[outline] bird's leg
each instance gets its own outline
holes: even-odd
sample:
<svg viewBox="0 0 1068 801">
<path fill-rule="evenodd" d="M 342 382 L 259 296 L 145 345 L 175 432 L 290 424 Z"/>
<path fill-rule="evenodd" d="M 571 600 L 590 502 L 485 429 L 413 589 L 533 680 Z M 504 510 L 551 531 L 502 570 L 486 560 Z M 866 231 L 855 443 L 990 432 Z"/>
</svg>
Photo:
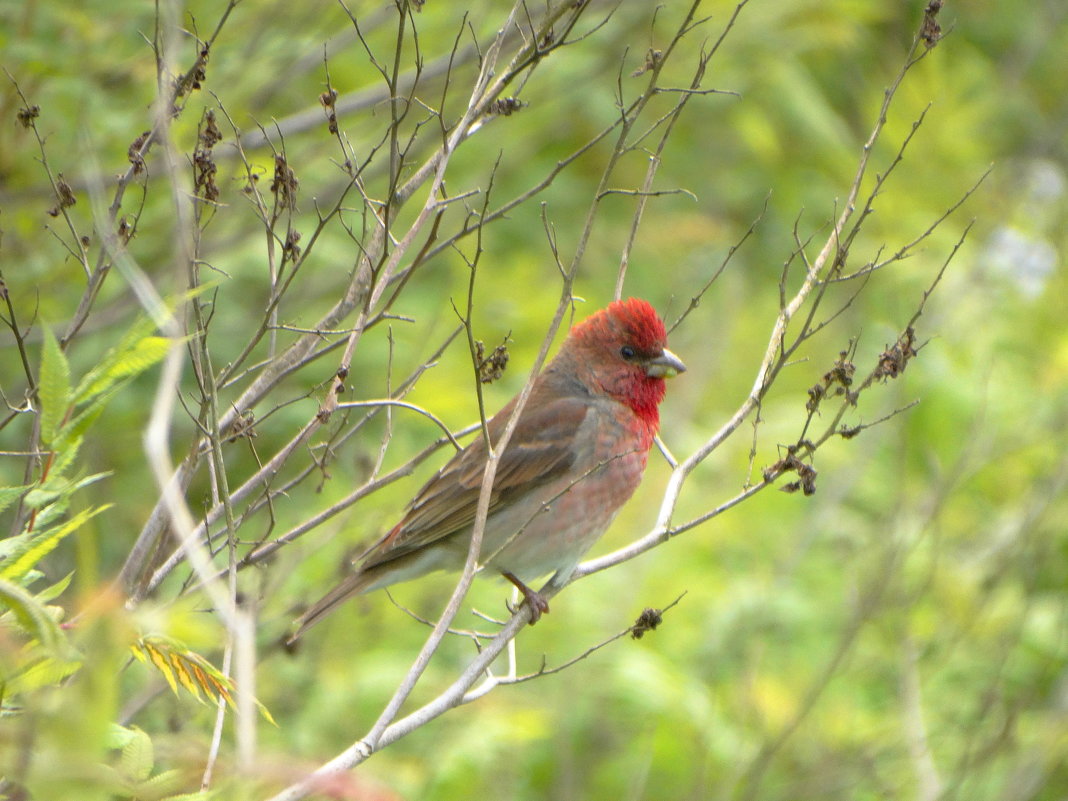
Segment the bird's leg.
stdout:
<svg viewBox="0 0 1068 801">
<path fill-rule="evenodd" d="M 502 572 L 502 575 L 518 589 L 523 595 L 527 604 L 531 610 L 530 626 L 534 624 L 540 619 L 542 614 L 549 612 L 549 605 L 547 600 L 538 592 L 529 587 L 513 574 L 509 572 Z"/>
</svg>

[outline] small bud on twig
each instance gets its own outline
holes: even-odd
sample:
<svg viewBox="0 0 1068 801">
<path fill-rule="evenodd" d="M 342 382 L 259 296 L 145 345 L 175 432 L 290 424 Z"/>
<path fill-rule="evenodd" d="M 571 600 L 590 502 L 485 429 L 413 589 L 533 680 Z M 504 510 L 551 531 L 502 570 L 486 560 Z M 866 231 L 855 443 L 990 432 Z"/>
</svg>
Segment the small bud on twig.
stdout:
<svg viewBox="0 0 1068 801">
<path fill-rule="evenodd" d="M 18 123 L 27 129 L 33 126 L 33 121 L 39 116 L 40 110 L 40 105 L 32 105 L 18 109 L 16 116 Z"/>
<path fill-rule="evenodd" d="M 510 336 L 510 332 L 497 347 L 486 357 L 484 343 L 479 340 L 475 341 L 475 353 L 478 366 L 478 373 L 480 382 L 485 384 L 492 383 L 500 378 L 507 365 L 509 358 L 506 344 Z"/>
<path fill-rule="evenodd" d="M 920 36 L 928 49 L 932 48 L 940 41 L 942 34 L 942 30 L 940 25 L 937 21 L 937 16 L 943 5 L 943 0 L 931 0 L 925 9 L 923 22 L 921 28 Z"/>
</svg>

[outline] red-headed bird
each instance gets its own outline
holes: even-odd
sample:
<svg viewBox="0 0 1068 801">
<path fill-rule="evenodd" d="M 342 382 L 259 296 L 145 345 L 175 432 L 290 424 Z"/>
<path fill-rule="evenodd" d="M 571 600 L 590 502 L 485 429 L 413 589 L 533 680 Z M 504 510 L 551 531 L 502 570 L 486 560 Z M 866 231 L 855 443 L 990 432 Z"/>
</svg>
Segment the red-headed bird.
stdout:
<svg viewBox="0 0 1068 801">
<path fill-rule="evenodd" d="M 666 348 L 665 326 L 649 302 L 633 298 L 615 302 L 572 328 L 557 355 L 535 380 L 532 391 L 497 467 L 479 559 L 482 569 L 498 572 L 520 589 L 531 608 L 533 624 L 548 607 L 547 601 L 525 583 L 550 573 L 568 575 L 588 549 L 597 541 L 640 482 L 659 423 L 658 407 L 665 393 L 665 379 L 686 371 L 683 362 Z M 358 559 L 354 572 L 300 617 L 290 643 L 348 597 L 444 569 L 461 570 L 467 557 L 487 454 L 484 437 L 479 436 L 450 460 L 413 498 L 402 520 Z M 487 422 L 490 440 L 497 442 L 517 403 L 514 398 Z"/>
</svg>

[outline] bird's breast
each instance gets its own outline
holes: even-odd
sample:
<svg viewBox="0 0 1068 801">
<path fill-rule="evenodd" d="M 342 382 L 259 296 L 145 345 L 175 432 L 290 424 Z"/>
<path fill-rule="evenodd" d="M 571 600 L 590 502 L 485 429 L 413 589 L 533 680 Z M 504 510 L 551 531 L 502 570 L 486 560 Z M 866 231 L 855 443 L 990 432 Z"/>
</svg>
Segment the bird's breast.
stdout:
<svg viewBox="0 0 1068 801">
<path fill-rule="evenodd" d="M 596 405 L 575 431 L 576 459 L 566 473 L 527 494 L 513 505 L 494 514 L 487 522 L 482 551 L 482 563 L 491 569 L 513 573 L 526 582 L 562 569 L 571 569 L 602 535 L 625 502 L 631 497 L 641 480 L 653 436 L 627 408 L 613 402 Z"/>
</svg>

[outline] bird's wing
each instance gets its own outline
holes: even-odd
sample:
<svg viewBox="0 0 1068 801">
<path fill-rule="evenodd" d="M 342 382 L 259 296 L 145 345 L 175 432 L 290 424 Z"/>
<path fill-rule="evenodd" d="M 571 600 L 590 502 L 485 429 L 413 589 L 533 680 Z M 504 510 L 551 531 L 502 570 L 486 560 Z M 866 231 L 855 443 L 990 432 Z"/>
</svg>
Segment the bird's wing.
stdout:
<svg viewBox="0 0 1068 801">
<path fill-rule="evenodd" d="M 401 522 L 367 552 L 361 559 L 361 569 L 367 569 L 385 563 L 440 540 L 473 524 L 487 457 L 484 438 L 480 436 L 455 456 L 416 495 Z M 575 461 L 574 434 L 586 417 L 590 407 L 582 397 L 566 396 L 548 402 L 528 403 L 498 464 L 489 504 L 489 515 L 512 497 L 531 491 L 565 472 Z M 508 403 L 489 423 L 490 439 L 498 440 L 512 413 L 513 403 Z"/>
</svg>

